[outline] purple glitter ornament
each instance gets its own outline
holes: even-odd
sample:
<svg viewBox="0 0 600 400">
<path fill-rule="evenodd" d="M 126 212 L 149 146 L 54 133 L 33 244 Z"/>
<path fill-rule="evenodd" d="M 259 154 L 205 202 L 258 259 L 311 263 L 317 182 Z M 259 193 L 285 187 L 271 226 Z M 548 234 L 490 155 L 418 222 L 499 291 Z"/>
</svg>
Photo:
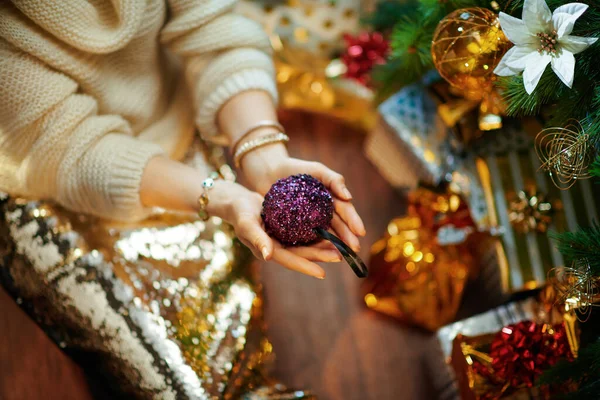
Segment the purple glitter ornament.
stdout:
<svg viewBox="0 0 600 400">
<path fill-rule="evenodd" d="M 323 184 L 312 176 L 305 174 L 301 174 L 278 180 L 270 189 L 264 198 L 262 216 L 267 233 L 285 245 L 291 246 L 308 244 L 316 241 L 321 238 L 315 232 L 315 228 L 329 229 L 334 210 L 332 196 Z"/>
</svg>

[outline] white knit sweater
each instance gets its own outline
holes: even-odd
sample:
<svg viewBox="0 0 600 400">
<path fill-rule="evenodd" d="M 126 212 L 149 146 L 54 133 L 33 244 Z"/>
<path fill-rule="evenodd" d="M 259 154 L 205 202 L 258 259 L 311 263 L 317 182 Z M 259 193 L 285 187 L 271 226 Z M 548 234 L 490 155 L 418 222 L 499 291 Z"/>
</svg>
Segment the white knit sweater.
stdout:
<svg viewBox="0 0 600 400">
<path fill-rule="evenodd" d="M 14 0 L 0 2 L 0 190 L 13 194 L 52 199 L 70 209 L 113 219 L 130 220 L 142 218 L 146 214 L 139 197 L 141 175 L 149 158 L 163 152 L 174 158 L 182 157 L 193 138 L 195 125 L 204 136 L 216 134 L 215 116 L 221 106 L 231 97 L 244 90 L 255 89 L 268 91 L 276 102 L 276 91 L 268 39 L 258 24 L 232 12 L 236 0 L 167 0 L 87 0 Z"/>
</svg>

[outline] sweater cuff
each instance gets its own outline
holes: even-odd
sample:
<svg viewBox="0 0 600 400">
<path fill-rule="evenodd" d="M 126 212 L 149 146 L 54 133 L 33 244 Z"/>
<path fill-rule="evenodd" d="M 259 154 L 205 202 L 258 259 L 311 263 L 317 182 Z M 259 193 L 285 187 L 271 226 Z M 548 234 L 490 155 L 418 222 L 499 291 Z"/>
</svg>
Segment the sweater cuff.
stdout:
<svg viewBox="0 0 600 400">
<path fill-rule="evenodd" d="M 79 177 L 86 185 L 94 181 L 90 195 L 96 197 L 95 205 L 93 213 L 104 218 L 127 221 L 138 220 L 145 218 L 151 213 L 152 209 L 143 206 L 140 197 L 140 188 L 143 172 L 149 160 L 156 155 L 163 154 L 164 150 L 156 144 L 125 135 L 119 134 L 108 134 L 101 139 L 88 154 L 84 156 L 78 168 Z"/>
<path fill-rule="evenodd" d="M 217 125 L 216 117 L 221 108 L 229 99 L 242 92 L 250 90 L 262 90 L 267 92 L 272 98 L 274 103 L 277 104 L 278 98 L 276 83 L 270 73 L 262 69 L 247 69 L 235 73 L 231 75 L 220 84 L 207 98 L 202 101 L 196 119 L 196 123 L 203 137 L 208 137 L 216 135 L 219 131 Z"/>
</svg>

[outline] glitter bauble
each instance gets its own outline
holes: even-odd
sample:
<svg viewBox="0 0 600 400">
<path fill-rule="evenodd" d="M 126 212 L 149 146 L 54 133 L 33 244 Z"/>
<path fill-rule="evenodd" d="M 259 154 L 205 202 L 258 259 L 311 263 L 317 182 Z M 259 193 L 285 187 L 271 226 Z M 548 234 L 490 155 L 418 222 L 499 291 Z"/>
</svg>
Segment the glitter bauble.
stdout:
<svg viewBox="0 0 600 400">
<path fill-rule="evenodd" d="M 481 8 L 467 8 L 454 11 L 441 20 L 436 29 L 433 36 L 431 51 L 434 65 L 442 77 L 455 87 L 463 91 L 466 98 L 480 99 L 492 90 L 495 77 L 493 71 L 510 46 L 509 42 L 502 31 L 496 14 L 492 10 Z"/>
<path fill-rule="evenodd" d="M 309 175 L 301 174 L 278 180 L 270 189 L 266 195 L 263 204 L 262 218 L 264 222 L 267 233 L 285 245 L 302 245 L 317 241 L 320 237 L 314 232 L 315 228 L 328 229 L 333 217 L 333 197 L 321 182 Z"/>
</svg>

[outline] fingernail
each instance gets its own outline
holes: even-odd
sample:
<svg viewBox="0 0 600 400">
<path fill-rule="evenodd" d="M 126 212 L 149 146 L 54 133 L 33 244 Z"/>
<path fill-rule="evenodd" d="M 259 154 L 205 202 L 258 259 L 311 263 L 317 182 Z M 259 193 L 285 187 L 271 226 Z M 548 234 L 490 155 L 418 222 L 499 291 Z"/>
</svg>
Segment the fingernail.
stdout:
<svg viewBox="0 0 600 400">
<path fill-rule="evenodd" d="M 352 196 L 348 189 L 345 186 L 343 189 L 343 193 L 347 200 L 348 198 L 348 200 L 352 199 Z"/>
<path fill-rule="evenodd" d="M 325 276 L 313 276 L 316 278 L 320 280 L 324 280 L 325 278 Z"/>
<path fill-rule="evenodd" d="M 262 247 L 261 252 L 264 260 L 266 261 L 268 257 L 268 251 L 266 247 Z"/>
</svg>

